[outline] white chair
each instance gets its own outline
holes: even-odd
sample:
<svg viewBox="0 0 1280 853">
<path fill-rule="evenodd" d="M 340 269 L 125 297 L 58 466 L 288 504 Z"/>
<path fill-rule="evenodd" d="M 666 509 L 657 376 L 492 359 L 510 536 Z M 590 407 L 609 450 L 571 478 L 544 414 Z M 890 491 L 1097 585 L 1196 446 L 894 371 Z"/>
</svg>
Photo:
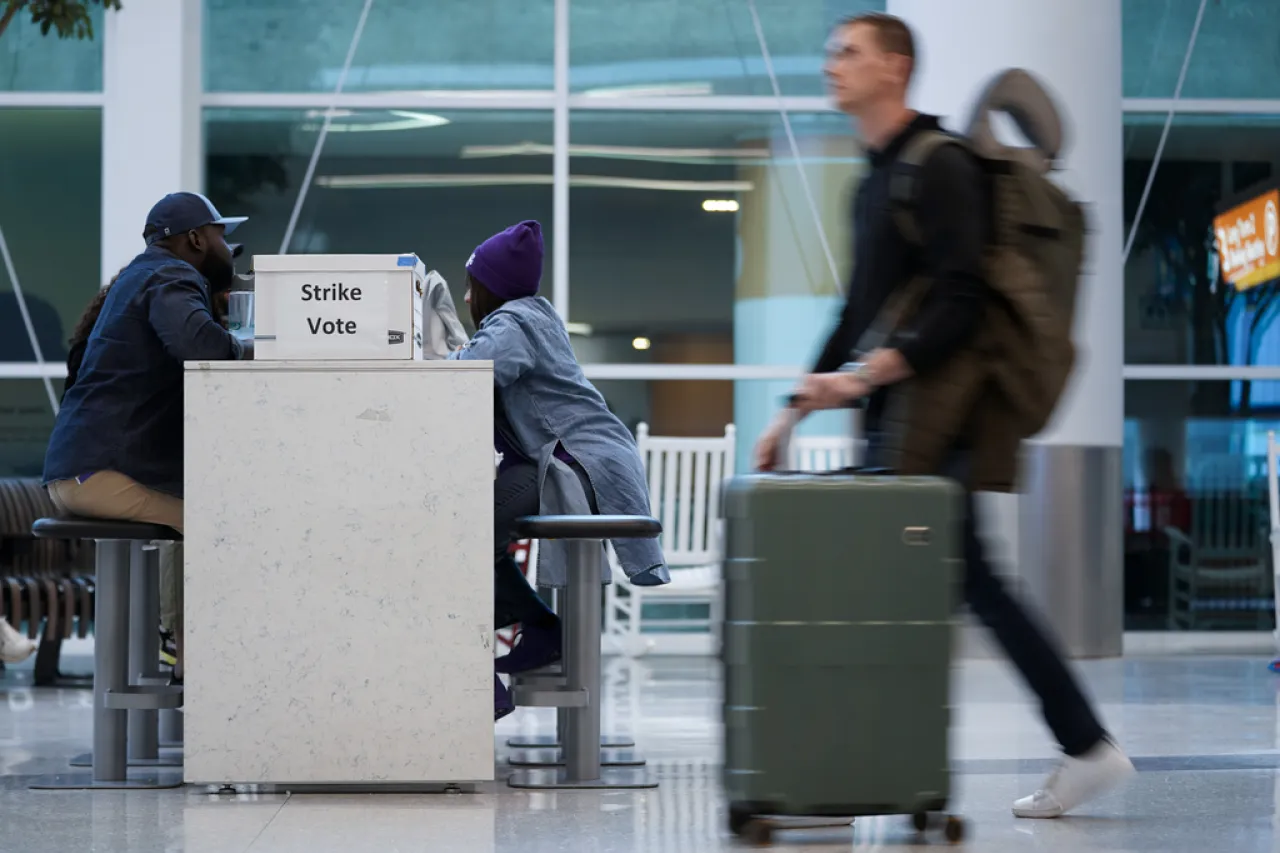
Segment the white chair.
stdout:
<svg viewBox="0 0 1280 853">
<path fill-rule="evenodd" d="M 789 448 L 788 470 L 804 472 L 822 472 L 839 470 L 857 465 L 862 455 L 863 443 L 848 436 L 796 436 L 791 440 Z"/>
<path fill-rule="evenodd" d="M 1267 615 L 1258 605 L 1273 596 L 1271 559 L 1266 536 L 1268 526 L 1256 469 L 1242 453 L 1202 455 L 1187 481 L 1191 511 L 1189 532 L 1171 526 L 1164 528 L 1170 543 L 1169 629 L 1174 630 L 1200 630 L 1216 628 L 1246 629 L 1260 627 Z"/>
<path fill-rule="evenodd" d="M 648 425 L 642 422 L 637 429 L 637 443 L 647 471 L 652 513 L 665 527 L 660 541 L 673 581 L 662 587 L 638 587 L 629 585 L 611 552 L 613 579 L 606 592 L 605 631 L 609 649 L 633 657 L 653 651 L 714 653 L 719 637 L 722 608 L 721 583 L 720 499 L 724 482 L 733 476 L 736 447 L 735 426 L 728 425 L 722 438 L 650 437 Z M 710 604 L 710 614 L 707 620 L 644 618 L 644 604 L 657 602 L 665 604 Z M 705 646 L 708 633 L 714 645 L 709 651 Z"/>
</svg>

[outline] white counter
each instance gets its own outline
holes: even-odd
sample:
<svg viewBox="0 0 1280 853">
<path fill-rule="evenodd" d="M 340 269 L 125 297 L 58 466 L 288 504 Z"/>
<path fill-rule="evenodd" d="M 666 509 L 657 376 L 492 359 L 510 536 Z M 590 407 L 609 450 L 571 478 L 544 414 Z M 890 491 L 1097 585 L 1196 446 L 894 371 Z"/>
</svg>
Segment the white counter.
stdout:
<svg viewBox="0 0 1280 853">
<path fill-rule="evenodd" d="M 489 362 L 188 362 L 186 375 L 185 530 L 185 779 L 190 782 L 330 784 L 468 783 L 493 779 L 492 371 Z"/>
</svg>

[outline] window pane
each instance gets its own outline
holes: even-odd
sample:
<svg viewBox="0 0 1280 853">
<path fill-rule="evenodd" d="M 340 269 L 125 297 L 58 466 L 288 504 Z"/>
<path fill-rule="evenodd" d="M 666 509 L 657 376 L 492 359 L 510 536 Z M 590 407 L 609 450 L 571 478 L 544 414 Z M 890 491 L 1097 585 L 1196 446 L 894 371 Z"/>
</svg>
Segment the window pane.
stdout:
<svg viewBox="0 0 1280 853">
<path fill-rule="evenodd" d="M 533 90 L 553 88 L 553 0 L 522 0 L 518 3 L 499 0 L 378 0 L 371 9 L 344 88 L 347 92 L 393 90 Z M 336 0 L 324 4 L 305 0 L 206 0 L 204 40 L 206 89 L 210 91 L 334 91 L 363 6 L 362 0 Z"/>
<path fill-rule="evenodd" d="M 577 92 L 620 95 L 767 95 L 773 92 L 748 5 L 717 0 L 648 0 L 638 3 L 620 3 L 615 0 L 571 0 L 571 88 Z M 819 95 L 823 93 L 822 68 L 825 41 L 832 25 L 847 15 L 884 10 L 884 0 L 758 0 L 757 6 L 768 50 L 784 95 Z"/>
<path fill-rule="evenodd" d="M 464 266 L 475 246 L 490 235 L 522 219 L 539 219 L 546 229 L 547 257 L 543 280 L 548 290 L 551 277 L 551 114 L 547 112 L 466 112 L 435 114 L 412 112 L 360 111 L 340 114 L 331 128 L 293 238 L 292 251 L 318 253 L 417 253 L 429 269 L 436 269 L 449 281 L 461 310 Z M 205 112 L 208 193 L 220 210 L 251 217 L 235 236 L 246 244 L 246 255 L 277 253 L 320 129 L 320 114 L 292 111 L 210 110 Z"/>
<path fill-rule="evenodd" d="M 0 167 L 0 222 L 45 360 L 57 362 L 65 360 L 65 340 L 100 282 L 101 204 L 101 127 L 99 110 L 0 109 L 0 164 L 21 164 L 21 168 Z M 0 363 L 35 361 L 35 355 L 17 304 L 14 286 L 4 266 L 0 263 Z"/>
<path fill-rule="evenodd" d="M 660 363 L 798 364 L 812 357 L 818 342 L 830 330 L 840 299 L 819 238 L 819 221 L 837 261 L 841 281 L 848 266 L 848 207 L 863 161 L 844 118 L 833 114 L 791 116 L 818 215 L 805 198 L 798 168 L 776 114 L 574 112 L 571 126 L 570 319 L 589 328 L 599 342 L 583 351 L 585 361 L 649 361 Z"/>
<path fill-rule="evenodd" d="M 1191 98 L 1280 98 L 1280 55 L 1274 47 L 1280 39 L 1280 4 L 1247 0 L 1208 2 L 1181 96 Z M 1183 0 L 1123 0 L 1124 95 L 1130 97 L 1171 97 L 1174 93 L 1200 4 Z"/>
<path fill-rule="evenodd" d="M 1178 115 L 1171 129 L 1125 270 L 1126 304 L 1126 364 L 1280 364 L 1280 324 L 1275 323 L 1280 285 L 1274 281 L 1240 291 L 1219 281 L 1212 225 L 1215 215 L 1280 176 L 1280 116 Z M 1164 120 L 1164 115 L 1129 115 L 1125 123 L 1125 236 L 1129 233 L 1150 169 Z M 1259 238 L 1264 238 L 1265 223 L 1258 222 Z"/>
<path fill-rule="evenodd" d="M 45 449 L 55 418 L 43 383 L 40 379 L 0 379 L 0 477 L 41 477 Z M 61 395 L 62 379 L 54 383 L 55 394 Z"/>
<path fill-rule="evenodd" d="M 1125 429 L 1125 561 L 1127 626 L 1131 629 L 1271 629 L 1274 613 L 1272 552 L 1268 539 L 1269 522 L 1266 482 L 1266 432 L 1280 429 L 1280 382 L 1132 382 L 1126 382 Z"/>
<path fill-rule="evenodd" d="M 31 25 L 29 13 L 21 9 L 0 38 L 0 91 L 102 91 L 102 41 L 104 37 L 103 11 L 99 5 L 89 4 L 89 13 L 94 27 L 94 40 L 59 39 L 54 32 L 42 37 L 39 27 Z"/>
</svg>

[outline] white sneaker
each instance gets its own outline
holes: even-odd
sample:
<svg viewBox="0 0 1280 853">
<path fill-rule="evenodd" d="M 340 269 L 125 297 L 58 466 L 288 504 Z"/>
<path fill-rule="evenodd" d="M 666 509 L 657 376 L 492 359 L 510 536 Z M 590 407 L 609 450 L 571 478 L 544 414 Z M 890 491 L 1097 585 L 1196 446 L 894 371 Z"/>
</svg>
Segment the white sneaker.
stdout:
<svg viewBox="0 0 1280 853">
<path fill-rule="evenodd" d="M 1014 803 L 1013 814 L 1019 818 L 1042 819 L 1056 818 L 1118 786 L 1136 771 L 1133 764 L 1120 748 L 1110 740 L 1105 740 L 1090 752 L 1077 758 L 1065 757 L 1041 790 Z"/>
<path fill-rule="evenodd" d="M 18 663 L 26 659 L 36 651 L 37 645 L 14 629 L 6 620 L 0 618 L 0 662 L 7 663 Z"/>
</svg>

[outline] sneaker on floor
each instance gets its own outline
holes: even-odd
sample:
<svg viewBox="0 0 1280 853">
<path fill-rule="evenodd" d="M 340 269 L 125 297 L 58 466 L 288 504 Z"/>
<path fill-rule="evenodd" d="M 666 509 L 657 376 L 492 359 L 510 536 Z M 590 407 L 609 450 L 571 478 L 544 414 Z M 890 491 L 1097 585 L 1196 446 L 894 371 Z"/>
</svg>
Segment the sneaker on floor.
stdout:
<svg viewBox="0 0 1280 853">
<path fill-rule="evenodd" d="M 0 662 L 12 664 L 21 662 L 34 654 L 37 648 L 37 644 L 21 634 L 10 625 L 7 620 L 0 619 Z"/>
<path fill-rule="evenodd" d="M 1056 818 L 1118 786 L 1136 771 L 1132 762 L 1116 744 L 1109 740 L 1105 740 L 1089 752 L 1079 757 L 1065 757 L 1041 790 L 1014 803 L 1013 812 L 1016 817 L 1035 819 Z"/>
<path fill-rule="evenodd" d="M 541 668 L 560 661 L 562 654 L 562 635 L 561 624 L 558 620 L 547 626 L 528 625 L 522 627 L 519 641 L 510 653 L 495 660 L 495 671 L 504 674 L 517 674 Z"/>
<path fill-rule="evenodd" d="M 495 722 L 512 713 L 515 709 L 514 702 L 508 689 L 495 673 L 494 704 Z"/>
<path fill-rule="evenodd" d="M 172 633 L 161 628 L 160 635 L 159 659 L 161 664 L 173 668 L 177 662 L 176 651 L 176 642 Z"/>
</svg>

